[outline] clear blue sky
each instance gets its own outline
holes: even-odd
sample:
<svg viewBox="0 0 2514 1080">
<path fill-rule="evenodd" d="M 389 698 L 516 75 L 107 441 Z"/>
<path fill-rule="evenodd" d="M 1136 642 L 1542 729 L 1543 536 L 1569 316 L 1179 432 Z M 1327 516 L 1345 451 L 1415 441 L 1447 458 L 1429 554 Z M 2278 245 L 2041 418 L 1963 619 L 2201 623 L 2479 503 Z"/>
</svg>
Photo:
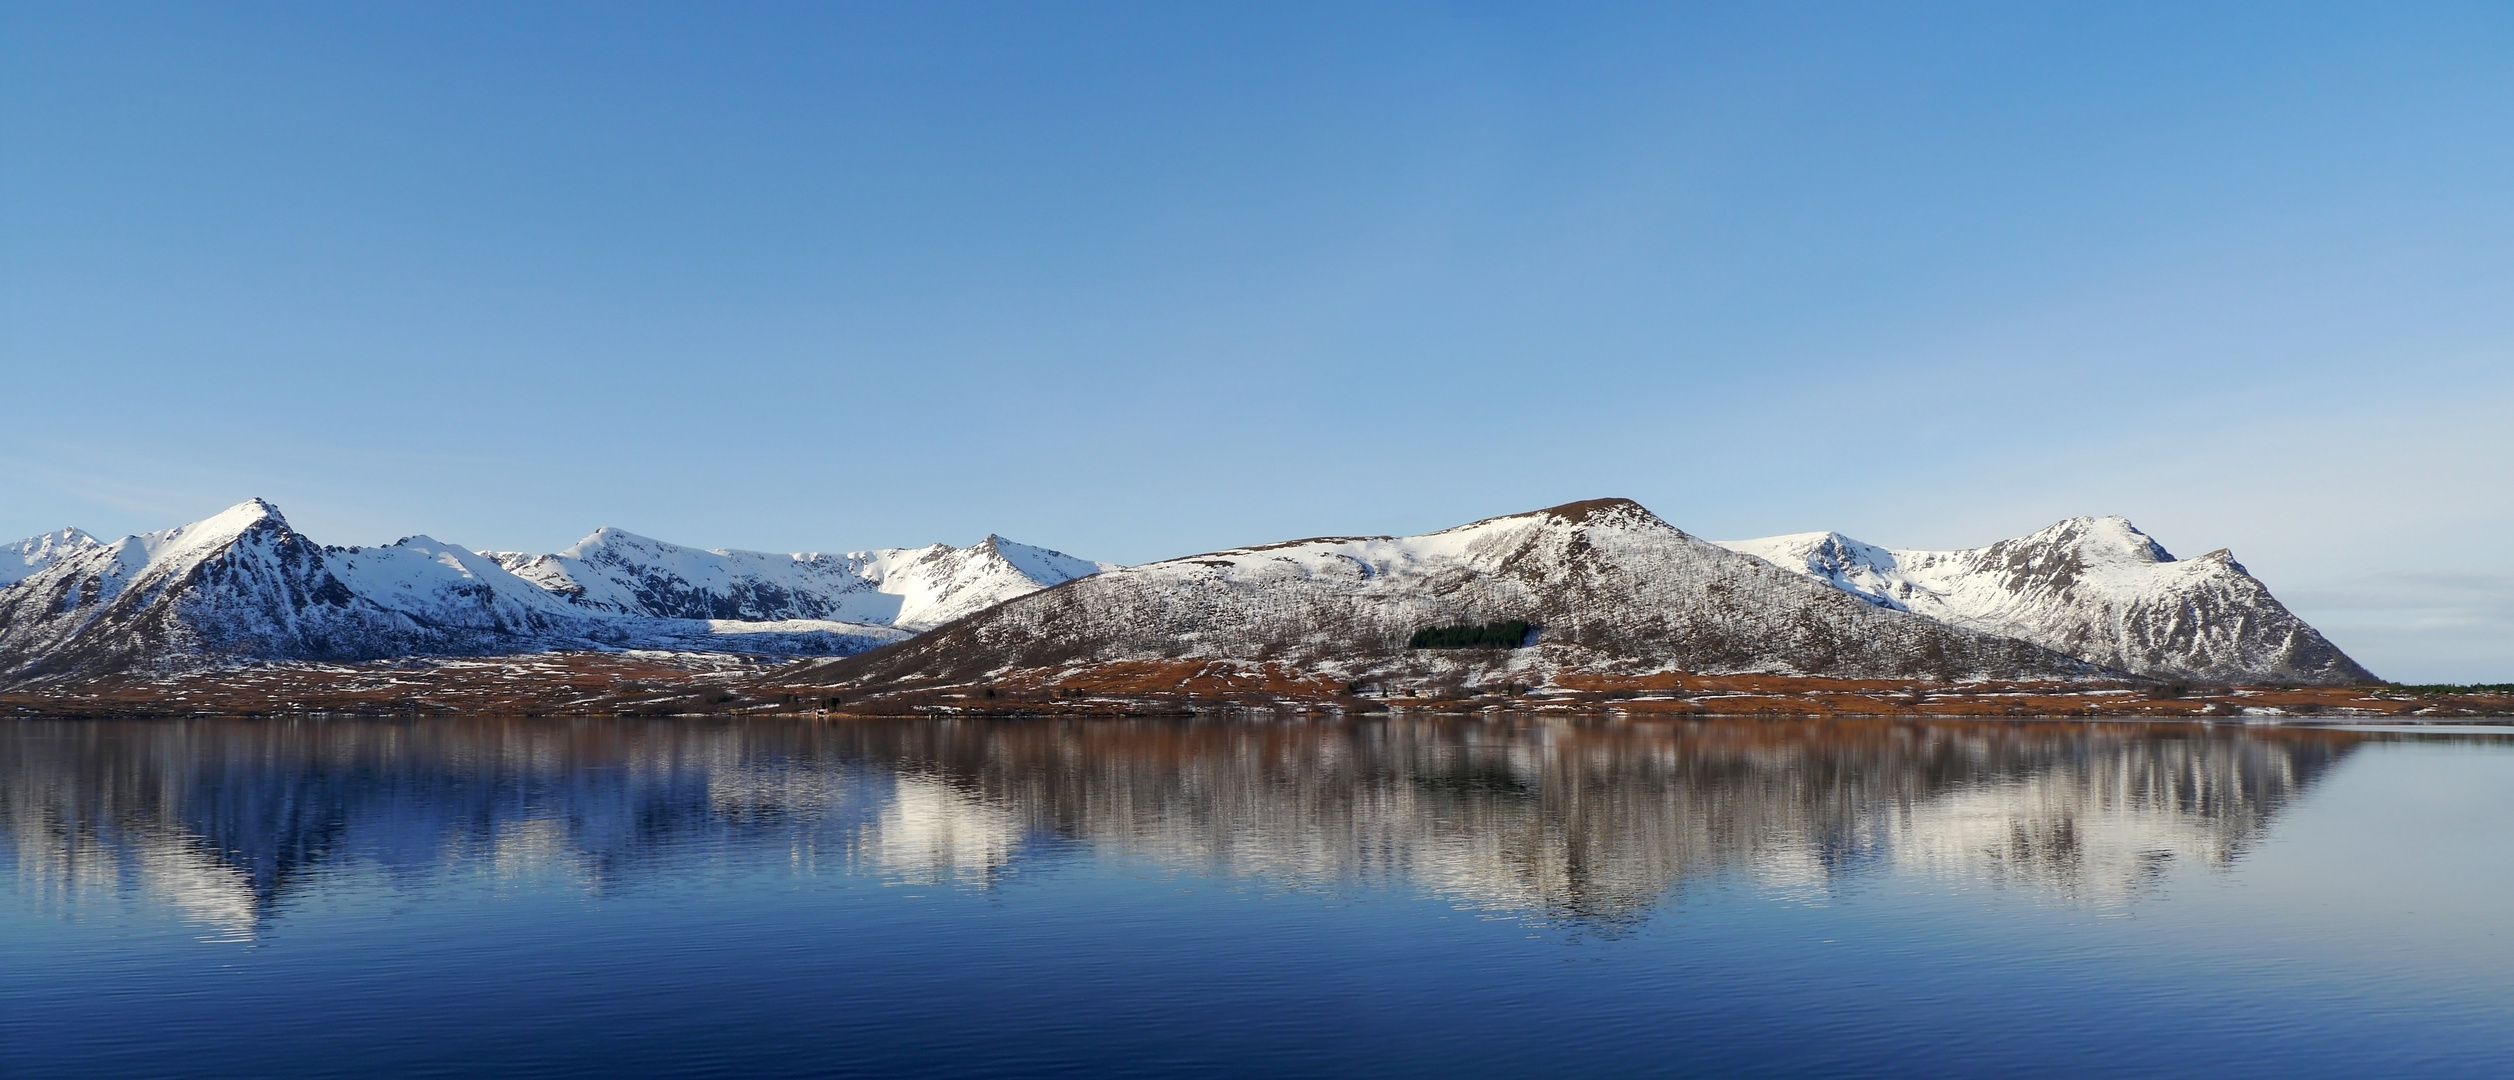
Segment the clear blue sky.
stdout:
<svg viewBox="0 0 2514 1080">
<path fill-rule="evenodd" d="M 2078 513 L 2125 513 L 2184 555 L 2225 546 L 2377 672 L 2400 679 L 2514 679 L 2514 5 L 1636 5 L 1213 5 L 43 4 L 0 7 L 0 535 L 75 524 L 106 535 L 167 526 L 261 494 L 321 541 L 365 544 L 419 531 L 471 546 L 552 550 L 605 523 L 700 546 L 835 550 L 1003 535 L 1120 562 L 1308 534 L 1417 531 L 1578 498 L 1620 493 L 1714 538 L 1833 528 L 1895 547 L 1978 545 Z"/>
</svg>

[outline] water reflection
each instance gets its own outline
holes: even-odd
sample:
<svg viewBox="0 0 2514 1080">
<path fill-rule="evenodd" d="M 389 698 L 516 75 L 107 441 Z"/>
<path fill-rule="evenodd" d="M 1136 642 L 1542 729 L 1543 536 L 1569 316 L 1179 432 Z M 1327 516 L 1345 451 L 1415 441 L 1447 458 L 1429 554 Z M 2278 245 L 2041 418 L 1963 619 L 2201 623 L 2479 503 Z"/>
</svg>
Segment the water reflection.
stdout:
<svg viewBox="0 0 2514 1080">
<path fill-rule="evenodd" d="M 743 857 L 801 869 L 973 885 L 1079 851 L 1295 883 L 1423 889 L 1467 906 L 1611 928 L 1646 916 L 1685 882 L 1738 874 L 1768 889 L 1819 900 L 1862 873 L 1913 874 L 2036 890 L 2069 903 L 2132 903 L 2172 863 L 2233 864 L 2280 809 L 2360 742 L 2377 736 L 2344 732 L 2117 725 L 1731 722 L 1676 725 L 1415 720 L 1359 722 L 690 722 L 457 719 L 430 721 L 13 722 L 0 729 L 0 805 L 19 889 L 57 907 L 106 893 L 140 897 L 223 933 L 251 934 L 336 873 L 376 874 L 408 888 L 466 873 L 600 891 Z"/>
</svg>

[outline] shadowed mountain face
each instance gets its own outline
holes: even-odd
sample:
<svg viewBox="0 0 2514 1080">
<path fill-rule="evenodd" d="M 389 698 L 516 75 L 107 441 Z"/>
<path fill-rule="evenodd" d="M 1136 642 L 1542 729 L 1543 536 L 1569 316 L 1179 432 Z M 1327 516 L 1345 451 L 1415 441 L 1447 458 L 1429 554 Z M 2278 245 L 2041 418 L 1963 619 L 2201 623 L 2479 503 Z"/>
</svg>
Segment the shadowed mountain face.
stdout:
<svg viewBox="0 0 2514 1080">
<path fill-rule="evenodd" d="M 226 932 L 250 933 L 335 877 L 381 878 L 407 888 L 470 874 L 552 874 L 588 889 L 629 888 L 698 860 L 750 849 L 838 871 L 981 887 L 1029 861 L 1120 855 L 1194 871 L 1312 884 L 1412 888 L 1470 907 L 1609 929 L 1646 918 L 1686 882 L 1741 878 L 1772 888 L 1824 890 L 1865 872 L 1888 870 L 2036 890 L 2086 904 L 2130 903 L 2172 861 L 2224 868 L 2243 856 L 2279 810 L 2367 735 L 2128 726 L 1730 722 L 1673 726 L 1536 724 L 1505 721 L 847 723 L 444 720 L 408 722 L 14 722 L 0 727 L 0 819 L 20 877 L 48 895 L 91 889 L 135 891 Z"/>
</svg>

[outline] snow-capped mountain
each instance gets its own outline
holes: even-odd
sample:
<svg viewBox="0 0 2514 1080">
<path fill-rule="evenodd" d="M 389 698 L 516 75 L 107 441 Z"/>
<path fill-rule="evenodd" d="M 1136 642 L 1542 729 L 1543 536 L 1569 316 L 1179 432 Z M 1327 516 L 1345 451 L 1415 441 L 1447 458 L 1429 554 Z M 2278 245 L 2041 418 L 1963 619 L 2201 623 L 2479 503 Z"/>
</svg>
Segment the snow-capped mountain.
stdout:
<svg viewBox="0 0 2514 1080">
<path fill-rule="evenodd" d="M 1403 669 L 1474 677 L 1577 667 L 1710 672 L 1763 671 L 1862 677 L 2072 677 L 2100 673 L 2096 666 L 2020 641 L 1957 627 L 1867 602 L 1771 564 L 1689 536 L 1629 500 L 1605 499 L 1481 521 L 1424 536 L 1314 539 L 1218 552 L 1109 571 L 1011 600 L 892 648 L 797 675 L 830 683 L 974 678 L 999 669 L 1158 658 L 1277 659 L 1359 679 Z M 1476 654 L 1407 649 L 1410 636 L 1422 628 L 1517 619 L 1535 623 L 1533 648 Z"/>
<path fill-rule="evenodd" d="M 419 654 L 490 654 L 558 648 L 642 647 L 830 654 L 862 650 L 902 635 L 889 627 L 830 621 L 759 624 L 611 616 L 584 609 L 508 572 L 492 559 L 422 536 L 376 547 L 322 547 L 294 531 L 273 506 L 257 498 L 190 525 L 104 543 L 57 542 L 35 570 L 0 589 L 0 683 L 164 670 L 243 660 L 364 660 Z"/>
<path fill-rule="evenodd" d="M 924 630 L 1010 598 L 1100 571 L 1108 566 L 991 536 L 967 549 L 938 545 L 837 554 L 807 553 L 783 554 L 685 547 L 606 527 L 556 555 L 484 552 L 505 569 L 580 608 L 619 615 L 730 620 L 829 619 Z"/>
<path fill-rule="evenodd" d="M 2080 517 L 1982 548 L 1956 551 L 1888 550 L 1827 531 L 1721 543 L 1885 609 L 1915 613 L 1958 627 L 2025 640 L 2097 664 L 2151 677 L 2216 682 L 2363 683 L 2375 678 L 2286 608 L 2225 549 L 2181 561 L 2122 517 Z"/>
<path fill-rule="evenodd" d="M 76 528 L 65 528 L 0 547 L 0 586 L 6 586 L 40 570 L 59 558 L 102 545 L 90 535 Z"/>
<path fill-rule="evenodd" d="M 973 677 L 1000 668 L 1167 658 L 1281 660 L 1340 677 L 1534 681 L 1563 670 L 1762 672 L 1882 678 L 2066 678 L 2119 672 L 2205 682 L 2354 683 L 2374 678 L 2291 613 L 2224 551 L 2181 561 L 2121 518 L 2080 518 L 1986 548 L 1946 552 L 1887 550 L 1826 532 L 1715 544 L 1689 536 L 1629 501 L 1610 498 L 1495 518 L 1417 537 L 1317 538 L 1118 568 L 1004 540 L 828 555 L 692 549 L 606 528 L 557 555 L 478 553 L 421 535 L 377 547 L 326 547 L 298 534 L 271 505 L 254 499 L 198 523 L 106 543 L 71 528 L 0 547 L 0 685 L 253 660 L 365 660 L 419 654 L 486 655 L 555 649 L 624 648 L 846 656 L 934 629 L 914 642 L 806 675 L 831 681 Z M 1533 623 L 1528 649 L 1448 651 L 1407 648 L 1416 630 L 1509 620 Z"/>
</svg>

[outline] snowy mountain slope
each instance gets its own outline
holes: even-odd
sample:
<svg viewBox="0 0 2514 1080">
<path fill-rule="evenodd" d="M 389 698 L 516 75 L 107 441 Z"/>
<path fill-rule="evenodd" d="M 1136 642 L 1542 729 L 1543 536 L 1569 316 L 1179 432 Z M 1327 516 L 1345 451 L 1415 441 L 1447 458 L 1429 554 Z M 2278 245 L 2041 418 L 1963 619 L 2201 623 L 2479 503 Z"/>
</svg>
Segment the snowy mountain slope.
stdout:
<svg viewBox="0 0 2514 1080">
<path fill-rule="evenodd" d="M 0 586 L 8 585 L 40 570 L 58 558 L 101 545 L 90 535 L 76 528 L 66 528 L 34 537 L 0 547 Z"/>
<path fill-rule="evenodd" d="M 802 553 L 782 554 L 685 547 L 606 527 L 556 555 L 484 552 L 506 570 L 579 607 L 612 614 L 729 620 L 833 619 L 922 630 L 1017 596 L 1105 569 L 1103 565 L 992 536 L 966 549 L 941 545 L 840 554 Z"/>
<path fill-rule="evenodd" d="M 367 548 L 324 548 L 294 531 L 275 508 L 257 498 L 191 525 L 58 551 L 37 570 L 0 589 L 0 683 L 164 670 L 244 660 L 359 660 L 418 654 L 486 654 L 559 648 L 740 646 L 774 652 L 853 652 L 901 636 L 887 627 L 823 622 L 735 635 L 706 621 L 607 617 L 578 608 L 474 553 L 424 537 Z"/>
<path fill-rule="evenodd" d="M 2152 677 L 2217 682 L 2363 683 L 2377 680 L 2285 607 L 2224 550 L 2181 561 L 2122 517 L 2080 517 L 1982 548 L 1957 551 L 1888 550 L 1832 533 L 1806 533 L 1722 543 L 1886 609 L 1907 611 L 1961 627 L 2025 640 L 2094 663 Z"/>
<path fill-rule="evenodd" d="M 1878 606 L 1683 533 L 1628 500 L 1608 499 L 1495 518 L 1423 536 L 1314 539 L 1212 553 L 1099 573 L 1001 604 L 886 650 L 817 667 L 799 677 L 831 682 L 974 678 L 998 669 L 1157 658 L 1279 659 L 1357 678 L 1393 671 L 1453 672 L 1611 667 L 1709 672 L 1760 671 L 1871 677 L 2071 677 L 2098 673 L 2092 666 L 2020 641 L 1970 631 Z M 1536 623 L 1535 647 L 1507 653 L 1408 650 L 1408 637 L 1424 627 L 1511 619 Z"/>
</svg>

